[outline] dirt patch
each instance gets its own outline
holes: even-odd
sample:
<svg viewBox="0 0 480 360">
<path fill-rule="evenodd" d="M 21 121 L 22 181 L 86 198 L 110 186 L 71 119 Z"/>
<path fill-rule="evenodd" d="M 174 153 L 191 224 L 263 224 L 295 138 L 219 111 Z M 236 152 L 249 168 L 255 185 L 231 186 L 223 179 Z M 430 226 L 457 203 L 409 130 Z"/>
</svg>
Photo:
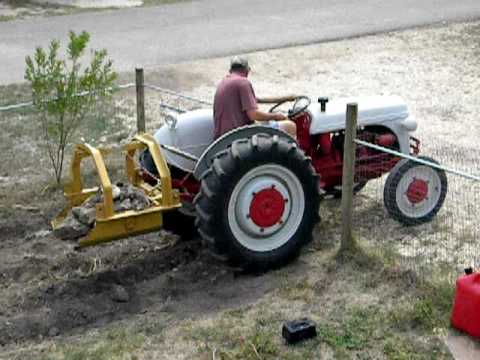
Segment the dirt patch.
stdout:
<svg viewBox="0 0 480 360">
<path fill-rule="evenodd" d="M 64 263 L 53 263 L 39 256 L 31 256 L 28 260 L 30 264 L 28 269 L 11 269 L 7 276 L 10 280 L 27 281 L 35 277 L 33 273 L 52 272 L 51 276 L 58 276 L 59 268 L 70 268 L 73 272 L 78 271 L 82 276 L 78 277 L 67 274 L 53 283 L 44 283 L 23 293 L 19 304 L 18 294 L 14 293 L 3 300 L 2 309 L 4 313 L 0 320 L 7 325 L 0 332 L 0 343 L 4 345 L 10 342 L 48 336 L 53 329 L 63 334 L 73 329 L 94 326 L 104 325 L 128 315 L 141 312 L 153 298 L 144 296 L 143 292 L 137 288 L 137 284 L 154 278 L 159 297 L 155 300 L 161 303 L 173 294 L 168 285 L 168 279 L 160 275 L 198 258 L 198 241 L 159 251 L 151 250 L 150 254 L 139 259 L 126 259 L 125 263 L 112 264 L 114 268 L 102 271 L 95 271 L 95 261 L 104 263 L 109 260 L 100 258 L 89 263 L 85 256 L 70 253 L 67 259 L 62 259 Z M 118 284 L 129 294 L 128 301 L 118 302 L 115 294 Z"/>
<path fill-rule="evenodd" d="M 199 240 L 178 243 L 178 237 L 162 233 L 161 236 L 153 235 L 136 238 L 100 249 L 88 249 L 79 253 L 65 243 L 49 246 L 57 241 L 51 234 L 39 236 L 31 246 L 24 244 L 23 249 L 38 250 L 22 257 L 17 256 L 16 267 L 13 263 L 3 264 L 0 270 L 3 279 L 0 321 L 4 325 L 0 331 L 0 342 L 2 346 L 18 341 L 37 340 L 46 337 L 71 335 L 87 329 L 100 327 L 149 312 L 166 311 L 179 319 L 201 316 L 205 313 L 243 304 L 253 301 L 275 287 L 277 282 L 274 277 L 260 278 L 241 275 L 221 264 L 217 264 L 204 252 Z M 127 294 L 126 300 L 118 301 L 118 286 Z M 59 255 L 53 257 L 47 256 L 53 251 Z M 21 247 L 15 247 L 16 253 L 21 253 Z M 14 249 L 7 249 L 6 254 Z"/>
</svg>

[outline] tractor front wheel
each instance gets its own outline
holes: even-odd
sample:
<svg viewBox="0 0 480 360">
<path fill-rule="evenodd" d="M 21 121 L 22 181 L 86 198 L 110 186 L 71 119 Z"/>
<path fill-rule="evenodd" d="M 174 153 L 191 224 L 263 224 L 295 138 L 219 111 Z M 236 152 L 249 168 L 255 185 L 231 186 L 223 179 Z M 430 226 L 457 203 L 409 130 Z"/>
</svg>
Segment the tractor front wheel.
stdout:
<svg viewBox="0 0 480 360">
<path fill-rule="evenodd" d="M 197 225 L 200 233 L 205 241 L 215 253 L 226 258 L 235 265 L 262 270 L 279 266 L 293 258 L 298 254 L 302 246 L 311 238 L 313 228 L 318 219 L 319 199 L 318 178 L 309 160 L 295 144 L 274 136 L 259 134 L 251 138 L 234 141 L 230 147 L 216 156 L 209 170 L 202 176 L 201 189 L 195 200 L 197 215 Z"/>
<path fill-rule="evenodd" d="M 395 219 L 407 225 L 414 225 L 424 223 L 429 221 L 438 213 L 444 202 L 447 191 L 447 178 L 444 171 L 412 160 L 403 159 L 396 164 L 387 178 L 384 189 L 384 204 L 389 214 Z M 427 157 L 420 157 L 418 158 L 431 163 L 438 164 L 435 160 Z"/>
</svg>

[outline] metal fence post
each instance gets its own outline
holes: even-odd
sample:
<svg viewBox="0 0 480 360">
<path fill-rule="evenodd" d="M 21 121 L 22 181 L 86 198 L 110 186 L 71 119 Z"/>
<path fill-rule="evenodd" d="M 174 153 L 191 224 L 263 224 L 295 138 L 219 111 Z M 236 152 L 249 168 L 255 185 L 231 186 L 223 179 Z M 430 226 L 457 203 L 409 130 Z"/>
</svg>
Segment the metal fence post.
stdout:
<svg viewBox="0 0 480 360">
<path fill-rule="evenodd" d="M 358 109 L 358 104 L 354 103 L 347 104 L 344 150 L 342 184 L 342 198 L 341 202 L 342 214 L 342 234 L 340 251 L 342 252 L 350 250 L 355 247 L 355 240 L 352 231 L 352 218 L 353 192 L 355 165 L 355 144 Z"/>
<path fill-rule="evenodd" d="M 144 75 L 143 68 L 135 68 L 136 78 L 136 92 L 137 114 L 137 132 L 142 133 L 146 131 L 145 120 L 145 110 L 144 87 Z"/>
</svg>

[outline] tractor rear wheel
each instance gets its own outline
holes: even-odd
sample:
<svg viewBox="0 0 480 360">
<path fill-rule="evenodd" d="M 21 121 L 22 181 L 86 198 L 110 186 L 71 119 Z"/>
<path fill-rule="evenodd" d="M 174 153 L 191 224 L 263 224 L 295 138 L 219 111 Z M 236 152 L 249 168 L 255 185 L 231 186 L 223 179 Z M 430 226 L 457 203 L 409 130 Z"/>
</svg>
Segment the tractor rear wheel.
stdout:
<svg viewBox="0 0 480 360">
<path fill-rule="evenodd" d="M 320 199 L 318 177 L 309 160 L 294 142 L 290 142 L 277 136 L 272 137 L 264 134 L 257 134 L 251 138 L 234 141 L 230 147 L 216 155 L 211 166 L 203 175 L 201 181 L 201 190 L 195 200 L 198 230 L 206 243 L 214 253 L 227 259 L 233 264 L 248 269 L 264 270 L 280 266 L 296 256 L 303 245 L 311 239 L 313 227 L 320 217 L 318 213 Z"/>
<path fill-rule="evenodd" d="M 425 165 L 412 160 L 404 159 L 397 163 L 388 176 L 384 188 L 384 203 L 388 212 L 393 218 L 402 223 L 408 225 L 414 225 L 424 223 L 429 221 L 438 213 L 444 202 L 447 191 L 447 179 L 445 171 Z M 431 163 L 438 164 L 436 161 L 428 157 L 421 156 L 418 158 Z"/>
</svg>

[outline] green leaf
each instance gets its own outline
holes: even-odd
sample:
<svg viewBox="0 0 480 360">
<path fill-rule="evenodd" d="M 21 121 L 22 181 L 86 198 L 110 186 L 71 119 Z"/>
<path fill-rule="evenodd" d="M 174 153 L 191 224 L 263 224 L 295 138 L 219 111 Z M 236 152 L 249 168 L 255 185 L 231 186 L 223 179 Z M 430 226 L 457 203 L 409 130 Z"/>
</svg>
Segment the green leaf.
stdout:
<svg viewBox="0 0 480 360">
<path fill-rule="evenodd" d="M 60 56 L 60 41 L 52 40 L 46 50 L 41 47 L 36 48 L 33 55 L 25 57 L 25 79 L 30 82 L 32 92 L 33 102 L 39 112 L 46 144 L 49 149 L 49 155 L 58 182 L 60 181 L 63 165 L 64 151 L 87 113 L 95 102 L 107 98 L 110 94 L 105 89 L 112 86 L 116 78 L 116 74 L 113 70 L 112 61 L 108 58 L 106 49 L 92 51 L 90 62 L 82 59 L 91 36 L 86 31 L 82 31 L 78 36 L 75 32 L 69 31 L 69 42 L 66 49 L 66 56 Z M 86 91 L 91 92 L 83 97 L 78 94 Z M 81 64 L 89 64 L 82 69 Z"/>
</svg>

